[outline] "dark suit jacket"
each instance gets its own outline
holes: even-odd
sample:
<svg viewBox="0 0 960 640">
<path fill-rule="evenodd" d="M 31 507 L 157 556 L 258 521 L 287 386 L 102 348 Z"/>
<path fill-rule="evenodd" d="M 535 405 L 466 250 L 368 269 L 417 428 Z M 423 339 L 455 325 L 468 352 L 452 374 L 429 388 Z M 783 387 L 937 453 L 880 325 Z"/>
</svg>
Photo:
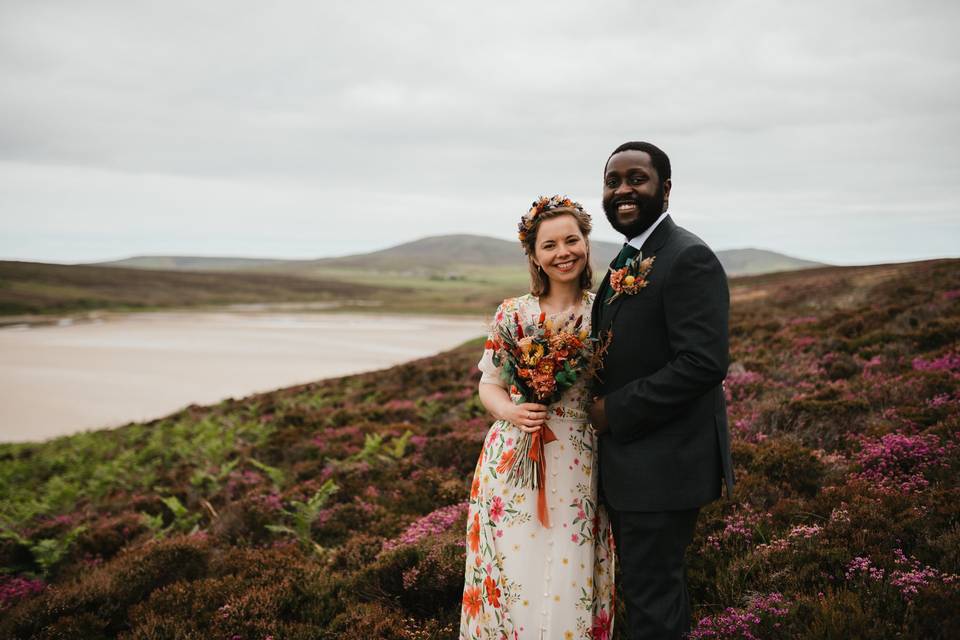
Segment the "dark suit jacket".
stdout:
<svg viewBox="0 0 960 640">
<path fill-rule="evenodd" d="M 722 385 L 729 364 L 728 335 L 729 294 L 726 276 L 715 254 L 701 239 L 675 224 L 668 215 L 643 244 L 642 257 L 656 256 L 645 287 L 633 295 L 621 295 L 608 306 L 605 301 L 609 287 L 609 270 L 595 299 L 592 317 L 594 336 L 612 328 L 612 341 L 605 358 L 598 394 L 603 396 L 610 429 L 599 437 L 600 487 L 605 498 L 614 509 L 636 511 L 680 510 L 701 506 L 721 496 L 721 481 L 725 480 L 729 497 L 734 485 L 725 400 Z"/>
</svg>

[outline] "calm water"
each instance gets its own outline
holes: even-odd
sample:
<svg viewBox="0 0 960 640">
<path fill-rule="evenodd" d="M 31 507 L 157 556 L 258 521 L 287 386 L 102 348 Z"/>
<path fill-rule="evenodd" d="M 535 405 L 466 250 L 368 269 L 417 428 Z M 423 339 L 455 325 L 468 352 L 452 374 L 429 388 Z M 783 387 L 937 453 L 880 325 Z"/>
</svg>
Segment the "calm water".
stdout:
<svg viewBox="0 0 960 640">
<path fill-rule="evenodd" d="M 192 403 L 203 404 L 320 379 L 377 369 L 439 352 L 486 333 L 483 319 L 346 314 L 232 312 L 175 312 L 114 315 L 97 321 L 35 328 L 19 327 L 0 329 L 0 441 L 39 440 L 80 431 L 161 417 Z"/>
</svg>

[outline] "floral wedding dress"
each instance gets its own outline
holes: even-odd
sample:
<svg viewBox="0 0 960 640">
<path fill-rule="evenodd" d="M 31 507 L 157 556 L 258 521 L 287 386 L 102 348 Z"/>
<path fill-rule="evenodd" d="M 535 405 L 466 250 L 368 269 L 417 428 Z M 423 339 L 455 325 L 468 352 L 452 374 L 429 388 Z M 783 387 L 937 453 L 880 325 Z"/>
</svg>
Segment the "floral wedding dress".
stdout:
<svg viewBox="0 0 960 640">
<path fill-rule="evenodd" d="M 613 578 L 613 540 L 606 511 L 597 503 L 596 437 L 586 415 L 589 382 L 584 374 L 548 411 L 548 425 L 558 439 L 545 444 L 546 462 L 545 494 L 550 527 L 543 526 L 537 516 L 538 489 L 517 487 L 505 478 L 522 431 L 511 423 L 499 419 L 490 428 L 479 457 L 472 484 L 467 523 L 465 580 L 459 633 L 461 640 L 498 639 L 606 639 L 612 636 Z M 524 323 L 535 321 L 541 314 L 538 299 L 530 294 L 504 301 L 497 310 L 491 337 L 498 324 L 507 323 L 512 328 L 516 312 Z M 577 307 L 548 317 L 557 324 L 580 317 L 588 331 L 593 294 L 586 291 Z M 479 364 L 483 381 L 507 387 L 492 359 L 492 349 L 486 349 Z"/>
</svg>

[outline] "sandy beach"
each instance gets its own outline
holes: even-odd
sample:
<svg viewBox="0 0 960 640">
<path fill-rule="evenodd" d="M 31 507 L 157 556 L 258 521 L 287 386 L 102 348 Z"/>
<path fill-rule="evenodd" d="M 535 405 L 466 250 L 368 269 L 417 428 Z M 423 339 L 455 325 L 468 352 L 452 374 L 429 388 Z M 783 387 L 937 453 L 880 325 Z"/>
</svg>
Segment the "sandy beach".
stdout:
<svg viewBox="0 0 960 640">
<path fill-rule="evenodd" d="M 206 404 L 315 380 L 381 368 L 442 351 L 485 333 L 484 319 L 368 314 L 228 312 L 160 312 L 110 315 L 96 321 L 44 327 L 11 327 L 0 329 L 0 441 L 31 441 L 160 417 L 193 403 Z"/>
</svg>

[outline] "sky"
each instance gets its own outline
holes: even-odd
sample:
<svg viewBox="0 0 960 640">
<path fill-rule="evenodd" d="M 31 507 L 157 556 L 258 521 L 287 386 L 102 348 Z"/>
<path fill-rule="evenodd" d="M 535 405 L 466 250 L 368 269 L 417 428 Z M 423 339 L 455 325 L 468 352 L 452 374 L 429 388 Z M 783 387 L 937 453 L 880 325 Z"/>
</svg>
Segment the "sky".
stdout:
<svg viewBox="0 0 960 640">
<path fill-rule="evenodd" d="M 191 255 L 310 258 L 372 251 L 429 235 L 471 233 L 514 239 L 517 221 L 537 196 L 562 193 L 582 202 L 595 219 L 594 238 L 619 241 L 600 208 L 601 172 L 608 153 L 625 140 L 649 140 L 668 152 L 673 166 L 672 217 L 717 249 L 757 247 L 836 264 L 860 264 L 960 256 L 960 4 L 952 0 L 811 2 L 729 1 L 370 2 L 366 0 L 262 3 L 246 0 L 73 2 L 3 0 L 0 8 L 0 259 L 71 263 L 117 259 L 134 255 Z"/>
</svg>

